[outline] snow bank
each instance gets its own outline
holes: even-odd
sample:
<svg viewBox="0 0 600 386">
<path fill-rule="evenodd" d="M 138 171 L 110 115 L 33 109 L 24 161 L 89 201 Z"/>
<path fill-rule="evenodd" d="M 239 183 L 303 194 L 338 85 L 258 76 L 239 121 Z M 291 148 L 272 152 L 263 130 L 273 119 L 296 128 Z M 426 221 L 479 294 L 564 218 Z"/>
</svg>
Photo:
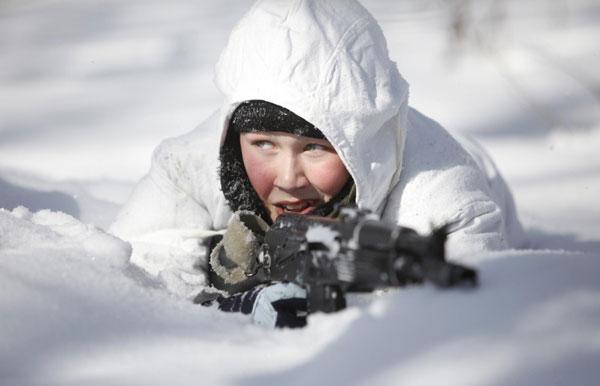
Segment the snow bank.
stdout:
<svg viewBox="0 0 600 386">
<path fill-rule="evenodd" d="M 131 252 L 130 245 L 120 239 L 108 234 L 91 224 L 85 225 L 70 215 L 60 212 L 54 212 L 50 210 L 43 210 L 33 213 L 23 206 L 19 206 L 11 212 L 0 208 L 0 248 L 6 251 L 27 249 L 34 250 L 47 248 L 61 251 L 74 249 L 93 259 L 97 257 L 118 266 L 122 266 L 128 263 L 128 259 Z"/>
<path fill-rule="evenodd" d="M 250 324 L 245 316 L 225 314 L 215 309 L 194 305 L 190 300 L 173 295 L 159 282 L 127 263 L 130 249 L 128 244 L 91 225 L 85 225 L 67 214 L 45 210 L 34 213 L 23 207 L 10 211 L 0 210 L 0 308 L 4 311 L 0 322 L 0 379 L 2 384 L 36 385 L 96 384 L 195 384 L 198 379 L 217 385 L 250 373 L 280 370 L 303 361 L 334 338 L 338 333 L 326 333 L 316 343 L 303 332 L 296 334 L 290 331 L 273 332 Z M 233 357 L 248 358 L 233 371 L 222 365 Z M 336 319 L 341 333 L 341 327 L 352 315 L 341 315 Z M 266 363 L 265 358 L 274 358 L 273 363 Z"/>
<path fill-rule="evenodd" d="M 596 256 L 581 253 L 550 251 L 511 251 L 483 255 L 476 258 L 482 285 L 474 290 L 442 291 L 428 285 L 374 294 L 349 296 L 349 308 L 336 314 L 310 315 L 308 328 L 270 331 L 250 324 L 246 315 L 224 313 L 192 304 L 189 300 L 171 294 L 157 281 L 126 263 L 130 246 L 92 226 L 86 225 L 63 213 L 47 211 L 33 213 L 22 207 L 10 212 L 0 210 L 0 306 L 4 313 L 0 321 L 0 378 L 3 384 L 36 385 L 98 385 L 231 384 L 250 385 L 279 384 L 484 385 L 569 383 L 576 378 L 578 385 L 594 385 L 600 375 L 596 364 L 600 357 L 600 265 Z"/>
</svg>

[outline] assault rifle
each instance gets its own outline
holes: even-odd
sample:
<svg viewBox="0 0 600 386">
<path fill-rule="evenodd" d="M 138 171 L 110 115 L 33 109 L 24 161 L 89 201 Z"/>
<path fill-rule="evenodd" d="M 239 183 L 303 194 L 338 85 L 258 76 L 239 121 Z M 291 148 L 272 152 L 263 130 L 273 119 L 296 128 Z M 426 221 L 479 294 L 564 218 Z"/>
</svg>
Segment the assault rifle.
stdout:
<svg viewBox="0 0 600 386">
<path fill-rule="evenodd" d="M 442 288 L 477 285 L 477 273 L 474 269 L 446 261 L 445 254 L 446 228 L 442 227 L 423 237 L 411 228 L 390 225 L 381 221 L 377 215 L 354 208 L 343 207 L 341 211 L 341 219 L 336 219 L 287 213 L 279 215 L 273 225 L 267 229 L 256 256 L 245 271 L 249 283 L 253 285 L 267 282 L 293 282 L 306 289 L 308 312 L 332 312 L 345 308 L 346 304 L 345 296 L 346 292 L 362 292 L 428 281 Z"/>
</svg>

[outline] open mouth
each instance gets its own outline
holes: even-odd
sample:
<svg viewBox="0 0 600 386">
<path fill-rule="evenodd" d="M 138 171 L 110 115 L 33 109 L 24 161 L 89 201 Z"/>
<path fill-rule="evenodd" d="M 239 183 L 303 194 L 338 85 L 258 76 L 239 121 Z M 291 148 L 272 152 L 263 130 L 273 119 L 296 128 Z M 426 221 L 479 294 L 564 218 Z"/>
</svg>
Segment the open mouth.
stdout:
<svg viewBox="0 0 600 386">
<path fill-rule="evenodd" d="M 295 203 L 280 203 L 275 205 L 278 214 L 287 213 L 307 214 L 308 213 L 315 209 L 319 202 L 319 200 L 305 200 Z"/>
</svg>

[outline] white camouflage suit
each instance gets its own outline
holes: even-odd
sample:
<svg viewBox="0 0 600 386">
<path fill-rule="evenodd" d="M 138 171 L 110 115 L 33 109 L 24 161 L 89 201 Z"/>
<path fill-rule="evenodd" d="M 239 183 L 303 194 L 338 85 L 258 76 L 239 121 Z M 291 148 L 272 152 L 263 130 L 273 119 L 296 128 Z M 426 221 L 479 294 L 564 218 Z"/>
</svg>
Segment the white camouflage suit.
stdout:
<svg viewBox="0 0 600 386">
<path fill-rule="evenodd" d="M 164 280 L 171 290 L 184 295 L 191 295 L 208 282 L 206 248 L 200 240 L 212 231 L 225 229 L 233 214 L 220 190 L 218 154 L 231 114 L 240 102 L 255 99 L 265 100 L 287 108 L 319 128 L 334 147 L 356 184 L 356 201 L 359 207 L 374 210 L 387 222 L 413 228 L 423 234 L 442 224 L 451 224 L 447 250 L 449 257 L 464 260 L 480 252 L 521 246 L 523 236 L 510 192 L 494 166 L 482 149 L 471 141 L 457 140 L 435 122 L 408 106 L 408 86 L 389 57 L 386 40 L 377 22 L 359 3 L 350 0 L 306 1 L 267 0 L 258 2 L 235 27 L 216 67 L 216 84 L 224 95 L 223 107 L 189 134 L 164 141 L 155 151 L 150 171 L 139 183 L 111 228 L 112 233 L 131 242 L 133 249 L 131 261 Z"/>
</svg>

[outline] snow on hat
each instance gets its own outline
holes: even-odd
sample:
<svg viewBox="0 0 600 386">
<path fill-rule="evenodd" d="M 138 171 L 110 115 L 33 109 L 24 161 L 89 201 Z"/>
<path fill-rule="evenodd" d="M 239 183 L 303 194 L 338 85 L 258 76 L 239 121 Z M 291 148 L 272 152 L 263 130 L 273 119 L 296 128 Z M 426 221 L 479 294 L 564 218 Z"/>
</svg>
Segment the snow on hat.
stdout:
<svg viewBox="0 0 600 386">
<path fill-rule="evenodd" d="M 263 100 L 250 100 L 241 103 L 234 112 L 230 121 L 230 125 L 229 129 L 237 133 L 271 131 L 275 131 L 289 133 L 295 135 L 321 139 L 325 138 L 322 132 L 309 122 L 285 108 Z"/>
</svg>

